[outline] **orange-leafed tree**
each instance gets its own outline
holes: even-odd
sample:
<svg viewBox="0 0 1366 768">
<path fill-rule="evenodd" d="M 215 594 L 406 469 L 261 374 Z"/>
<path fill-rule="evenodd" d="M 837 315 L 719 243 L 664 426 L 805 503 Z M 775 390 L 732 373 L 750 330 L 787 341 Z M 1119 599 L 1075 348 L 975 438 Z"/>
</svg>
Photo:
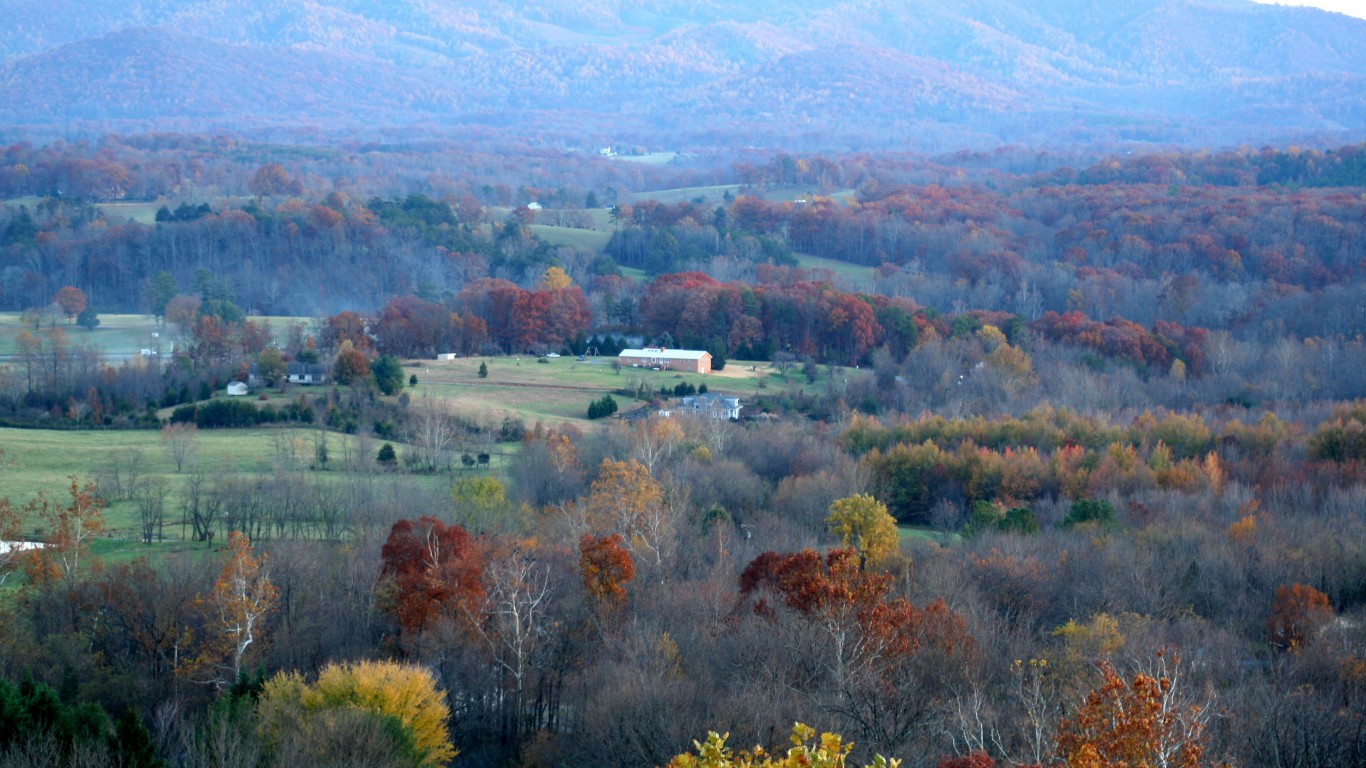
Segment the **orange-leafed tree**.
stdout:
<svg viewBox="0 0 1366 768">
<path fill-rule="evenodd" d="M 458 525 L 448 526 L 435 518 L 423 516 L 417 520 L 401 520 L 394 524 L 381 552 L 382 562 L 380 604 L 398 620 L 401 631 L 405 634 L 418 634 L 441 618 L 456 618 L 477 615 L 484 600 L 483 578 L 485 554 L 479 541 Z"/>
<path fill-rule="evenodd" d="M 71 499 L 69 505 L 62 507 L 41 493 L 25 507 L 25 517 L 39 520 L 46 533 L 42 549 L 34 551 L 29 559 L 28 576 L 35 582 L 59 582 L 72 589 L 81 578 L 83 570 L 88 567 L 89 541 L 104 531 L 104 500 L 97 496 L 95 486 L 90 483 L 81 486 L 75 477 L 71 475 L 69 490 Z"/>
<path fill-rule="evenodd" d="M 0 585 L 2 585 L 8 576 L 20 561 L 20 557 L 23 552 L 18 545 L 20 522 L 18 514 L 9 499 L 0 497 Z"/>
<path fill-rule="evenodd" d="M 86 308 L 88 303 L 86 295 L 80 289 L 73 286 L 63 286 L 53 297 L 53 302 L 59 306 L 66 317 L 70 320 L 81 314 Z"/>
<path fill-rule="evenodd" d="M 627 594 L 624 585 L 634 577 L 634 564 L 619 533 L 597 538 L 591 534 L 584 534 L 580 541 L 580 569 L 586 593 L 595 601 L 608 604 L 619 604 L 625 600 Z"/>
<path fill-rule="evenodd" d="M 937 765 L 937 768 L 995 768 L 995 760 L 983 751 L 973 751 L 966 755 L 942 758 Z"/>
<path fill-rule="evenodd" d="M 1130 681 L 1121 677 L 1107 661 L 1099 665 L 1102 683 L 1088 694 L 1074 715 L 1058 724 L 1057 753 L 1068 768 L 1198 768 L 1204 751 L 1205 709 L 1187 702 L 1175 679 L 1163 669 L 1155 675 L 1137 673 Z"/>
<path fill-rule="evenodd" d="M 245 534 L 233 530 L 229 535 L 227 546 L 228 558 L 221 569 L 211 594 L 200 599 L 211 633 L 206 644 L 206 654 L 211 660 L 206 666 L 217 671 L 209 680 L 221 688 L 232 684 L 239 678 L 247 652 L 261 638 L 265 619 L 278 603 L 278 591 L 268 576 L 267 555 L 253 556 L 251 542 Z"/>
<path fill-rule="evenodd" d="M 1295 650 L 1301 647 L 1334 618 L 1334 611 L 1328 596 L 1315 588 L 1299 583 L 1279 586 L 1276 590 L 1271 613 L 1267 621 L 1267 633 L 1269 642 L 1283 649 Z"/>
</svg>

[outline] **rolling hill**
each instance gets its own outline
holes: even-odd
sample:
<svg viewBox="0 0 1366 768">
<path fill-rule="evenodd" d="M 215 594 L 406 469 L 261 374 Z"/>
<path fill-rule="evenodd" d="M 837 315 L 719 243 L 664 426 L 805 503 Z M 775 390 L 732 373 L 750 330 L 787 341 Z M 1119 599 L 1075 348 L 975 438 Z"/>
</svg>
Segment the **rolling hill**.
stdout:
<svg viewBox="0 0 1366 768">
<path fill-rule="evenodd" d="M 757 0 L 747 5 L 698 0 L 567 2 L 395 0 L 379 3 L 344 0 L 116 0 L 43 6 L 24 0 L 0 0 L 0 12 L 12 22 L 0 31 L 0 122 L 23 126 L 117 123 L 223 126 L 300 123 L 345 130 L 391 126 L 489 124 L 531 136 L 551 124 L 567 137 L 627 135 L 657 143 L 757 141 L 804 133 L 811 142 L 898 143 L 936 135 L 982 144 L 1081 135 L 1161 141 L 1262 140 L 1318 134 L 1356 140 L 1366 127 L 1366 21 L 1314 10 L 1260 5 L 1244 0 L 1121 0 L 1103 4 L 1074 0 Z"/>
</svg>

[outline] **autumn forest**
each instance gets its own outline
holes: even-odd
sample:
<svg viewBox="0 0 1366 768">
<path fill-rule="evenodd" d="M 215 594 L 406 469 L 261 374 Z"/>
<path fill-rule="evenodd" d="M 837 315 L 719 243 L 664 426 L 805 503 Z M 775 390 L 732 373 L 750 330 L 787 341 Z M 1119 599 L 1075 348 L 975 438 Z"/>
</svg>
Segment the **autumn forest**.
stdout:
<svg viewBox="0 0 1366 768">
<path fill-rule="evenodd" d="M 0 540 L 43 546 L 0 549 L 0 766 L 596 766 L 863 765 L 951 768 L 1006 766 L 1360 766 L 1366 753 L 1366 144 L 1146 151 L 1003 149 L 936 155 L 887 152 L 651 154 L 470 141 L 272 143 L 219 133 L 146 133 L 0 146 L 0 511 Z M 623 369 L 618 351 L 645 345 L 708 351 L 714 374 Z M 525 399 L 585 393 L 573 411 L 533 417 L 461 402 L 495 384 Z M 743 398 L 736 421 L 660 414 L 706 391 Z M 122 446 L 55 480 L 34 470 L 84 442 Z M 126 351 L 101 343 L 130 317 L 156 331 Z M 327 383 L 306 387 L 291 376 L 316 371 Z"/>
</svg>

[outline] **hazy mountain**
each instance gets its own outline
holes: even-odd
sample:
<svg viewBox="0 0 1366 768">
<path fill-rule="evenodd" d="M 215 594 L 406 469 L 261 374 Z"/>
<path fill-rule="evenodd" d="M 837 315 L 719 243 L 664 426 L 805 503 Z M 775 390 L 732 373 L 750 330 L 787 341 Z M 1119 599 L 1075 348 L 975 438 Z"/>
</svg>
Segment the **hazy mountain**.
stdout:
<svg viewBox="0 0 1366 768">
<path fill-rule="evenodd" d="M 745 4 L 696 0 L 498 2 L 494 0 L 112 0 L 43 5 L 26 0 L 0 0 L 7 26 L 0 30 L 0 119 L 11 124 L 68 124 L 72 121 L 175 121 L 217 126 L 297 122 L 333 128 L 490 123 L 532 135 L 542 123 L 566 135 L 603 136 L 617 131 L 659 141 L 704 136 L 738 141 L 794 133 L 902 141 L 914 136 L 972 137 L 974 142 L 1083 136 L 1164 140 L 1252 140 L 1318 132 L 1361 135 L 1366 116 L 1366 21 L 1314 10 L 1259 5 L 1243 0 L 883 0 L 758 0 Z"/>
</svg>

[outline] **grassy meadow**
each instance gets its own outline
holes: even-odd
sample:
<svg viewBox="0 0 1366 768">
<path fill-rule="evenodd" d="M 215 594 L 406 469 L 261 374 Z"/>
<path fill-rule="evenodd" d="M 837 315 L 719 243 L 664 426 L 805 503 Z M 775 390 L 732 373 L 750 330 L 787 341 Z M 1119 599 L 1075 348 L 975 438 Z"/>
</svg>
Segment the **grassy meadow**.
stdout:
<svg viewBox="0 0 1366 768">
<path fill-rule="evenodd" d="M 168 203 L 162 200 L 154 201 L 107 203 L 98 203 L 94 206 L 100 210 L 108 221 L 118 223 L 130 221 L 149 226 L 156 224 L 156 212 Z M 4 205 L 14 208 L 24 207 L 33 208 L 43 201 L 42 197 L 30 195 L 2 201 Z"/>
<path fill-rule="evenodd" d="M 875 269 L 842 261 L 799 253 L 795 255 L 800 267 L 807 269 L 819 269 L 828 270 L 834 274 L 837 279 L 844 282 L 851 288 L 857 290 L 871 290 L 875 276 Z"/>
<path fill-rule="evenodd" d="M 70 345 L 92 345 L 102 350 L 105 354 L 118 357 L 138 355 L 142 348 L 156 349 L 159 345 L 163 354 L 169 354 L 174 343 L 175 329 L 171 326 L 159 326 L 152 316 L 131 314 L 101 314 L 99 326 L 90 331 L 63 318 L 57 320 L 54 326 L 65 330 Z M 52 326 L 45 323 L 37 330 L 21 321 L 21 314 L 17 312 L 0 312 L 0 356 L 14 355 L 16 351 L 16 340 L 24 330 L 40 336 Z M 248 319 L 258 323 L 269 322 L 277 339 L 283 341 L 287 326 L 294 321 L 312 325 L 312 318 L 255 316 Z"/>
<path fill-rule="evenodd" d="M 552 246 L 567 246 L 593 253 L 602 253 L 612 233 L 605 231 L 571 227 L 535 224 L 530 227 L 533 233 L 543 241 Z"/>
<path fill-rule="evenodd" d="M 767 362 L 729 361 L 724 369 L 707 375 L 626 367 L 615 373 L 611 368 L 612 357 L 596 357 L 581 362 L 572 357 L 558 357 L 539 364 L 533 356 L 522 357 L 464 358 L 451 361 L 425 361 L 406 366 L 405 375 L 417 375 L 420 384 L 409 392 L 414 399 L 426 396 L 440 400 L 455 413 L 478 420 L 500 422 L 505 415 L 520 419 L 530 426 L 539 421 L 548 427 L 574 421 L 581 429 L 605 422 L 587 422 L 585 413 L 590 402 L 610 392 L 642 383 L 654 391 L 686 382 L 696 386 L 706 383 L 710 392 L 738 396 L 748 405 L 761 395 L 777 395 L 790 388 L 812 392 L 829 385 L 830 374 L 823 365 L 815 383 L 811 383 L 795 368 L 783 376 Z M 646 406 L 644 402 L 617 395 L 620 414 Z M 834 376 L 846 380 L 853 371 L 836 367 Z M 477 377 L 480 362 L 488 365 L 488 378 Z"/>
<path fill-rule="evenodd" d="M 0 428 L 0 444 L 5 450 L 4 465 L 0 467 L 0 496 L 19 506 L 41 493 L 62 505 L 70 500 L 68 491 L 72 475 L 84 484 L 109 471 L 116 462 L 127 463 L 132 456 L 139 457 L 144 478 L 163 478 L 169 486 L 168 510 L 174 508 L 188 475 L 195 469 L 227 474 L 270 474 L 279 470 L 306 469 L 314 459 L 316 430 L 311 428 L 272 428 L 201 430 L 194 436 L 195 454 L 179 473 L 158 432 L 147 430 L 80 431 Z M 132 502 L 115 502 L 105 512 L 110 536 L 122 538 L 136 536 L 138 513 Z M 340 469 L 347 457 L 361 447 L 356 438 L 342 434 L 325 432 L 330 462 Z M 371 439 L 368 448 L 375 451 L 383 441 Z M 168 512 L 168 521 L 180 518 Z"/>
</svg>

